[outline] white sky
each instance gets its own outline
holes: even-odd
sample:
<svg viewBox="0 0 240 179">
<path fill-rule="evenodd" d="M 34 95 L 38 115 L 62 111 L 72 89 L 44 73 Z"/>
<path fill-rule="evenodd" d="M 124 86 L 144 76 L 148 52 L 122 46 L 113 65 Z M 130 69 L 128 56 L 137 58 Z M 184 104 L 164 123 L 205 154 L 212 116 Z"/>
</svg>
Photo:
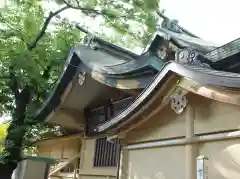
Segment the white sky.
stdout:
<svg viewBox="0 0 240 179">
<path fill-rule="evenodd" d="M 165 14 L 171 18 L 177 19 L 181 26 L 205 40 L 211 41 L 221 45 L 240 37 L 240 1 L 238 0 L 160 0 L 160 8 L 166 10 Z"/>
</svg>

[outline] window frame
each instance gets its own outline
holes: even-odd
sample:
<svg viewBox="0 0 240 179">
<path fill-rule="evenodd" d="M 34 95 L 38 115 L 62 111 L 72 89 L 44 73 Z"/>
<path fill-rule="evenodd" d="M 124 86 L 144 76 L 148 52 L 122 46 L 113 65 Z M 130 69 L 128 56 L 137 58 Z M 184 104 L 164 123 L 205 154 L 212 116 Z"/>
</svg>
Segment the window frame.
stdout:
<svg viewBox="0 0 240 179">
<path fill-rule="evenodd" d="M 110 141 L 105 137 L 101 137 L 103 138 L 97 138 L 95 141 L 95 148 L 93 160 L 93 166 L 94 168 L 107 167 L 117 167 L 119 163 L 120 157 L 121 148 L 119 139 L 114 139 Z"/>
</svg>

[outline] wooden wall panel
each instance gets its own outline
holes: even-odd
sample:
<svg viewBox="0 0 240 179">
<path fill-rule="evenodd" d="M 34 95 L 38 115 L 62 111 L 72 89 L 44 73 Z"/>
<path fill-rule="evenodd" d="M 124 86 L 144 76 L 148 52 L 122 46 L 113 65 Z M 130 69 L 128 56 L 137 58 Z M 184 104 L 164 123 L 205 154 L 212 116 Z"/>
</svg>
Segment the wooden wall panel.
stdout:
<svg viewBox="0 0 240 179">
<path fill-rule="evenodd" d="M 199 151 L 200 155 L 204 155 L 205 156 L 209 159 L 207 163 L 208 163 L 208 178 L 211 179 L 239 179 L 240 177 L 240 157 L 239 153 L 240 149 L 240 140 L 239 138 L 237 139 L 233 139 L 222 141 L 216 141 L 204 143 L 200 145 L 199 146 Z"/>
<path fill-rule="evenodd" d="M 140 179 L 181 179 L 185 178 L 185 151 L 184 146 L 175 146 L 173 147 L 150 148 L 148 149 L 128 150 L 128 161 L 127 166 L 128 164 L 128 170 L 127 174 L 128 175 L 123 178 Z"/>
<path fill-rule="evenodd" d="M 194 115 L 194 130 L 195 134 L 202 134 L 219 132 L 232 130 L 236 130 L 240 129 L 240 122 L 239 118 L 240 114 L 240 106 L 233 105 L 212 100 L 198 95 L 191 94 L 187 96 L 187 98 L 193 107 L 195 112 Z M 177 115 L 171 108 L 169 104 L 157 114 L 137 128 L 129 132 L 126 136 L 125 143 L 134 143 L 165 139 L 180 137 L 185 137 L 185 120 L 186 116 L 185 112 Z"/>
<path fill-rule="evenodd" d="M 61 138 L 57 139 L 53 139 L 44 141 L 40 141 L 42 142 L 38 144 L 38 155 L 41 156 L 47 156 L 52 157 L 58 159 L 67 159 L 72 157 L 78 154 L 80 150 L 79 150 L 81 146 L 81 139 L 75 138 L 66 139 L 62 140 Z"/>
</svg>

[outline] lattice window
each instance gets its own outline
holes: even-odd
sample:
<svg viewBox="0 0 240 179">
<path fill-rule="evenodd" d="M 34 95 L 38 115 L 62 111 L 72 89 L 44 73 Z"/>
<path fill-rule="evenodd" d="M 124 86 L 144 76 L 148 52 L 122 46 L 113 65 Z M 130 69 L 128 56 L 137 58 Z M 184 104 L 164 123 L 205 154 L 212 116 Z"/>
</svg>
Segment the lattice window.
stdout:
<svg viewBox="0 0 240 179">
<path fill-rule="evenodd" d="M 118 165 L 118 163 L 120 155 L 120 146 L 119 139 L 116 139 L 109 141 L 108 142 L 106 138 L 98 138 L 100 139 L 96 139 L 95 152 L 94 163 L 94 167 L 114 167 Z"/>
</svg>

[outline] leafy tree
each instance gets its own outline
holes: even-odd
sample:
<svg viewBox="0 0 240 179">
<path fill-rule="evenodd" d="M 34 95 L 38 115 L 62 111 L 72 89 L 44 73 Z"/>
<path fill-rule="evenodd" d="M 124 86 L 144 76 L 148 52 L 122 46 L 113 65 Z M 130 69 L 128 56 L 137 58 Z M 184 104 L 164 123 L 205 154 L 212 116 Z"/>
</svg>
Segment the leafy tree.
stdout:
<svg viewBox="0 0 240 179">
<path fill-rule="evenodd" d="M 53 25 L 50 21 L 56 20 L 56 16 L 63 11 L 67 9 L 76 9 L 85 14 L 92 17 L 101 16 L 105 18 L 105 25 L 115 30 L 112 36 L 103 33 L 101 36 L 118 44 L 128 47 L 134 44 L 141 45 L 140 41 L 144 43 L 155 30 L 157 19 L 153 12 L 158 8 L 158 4 L 156 0 L 134 0 L 130 1 L 126 0 L 119 1 L 113 0 L 78 0 L 69 1 L 61 0 L 54 0 L 59 5 L 59 9 L 46 15 L 40 0 L 14 0 L 13 6 L 1 10 L 0 15 L 0 111 L 0 115 L 7 114 L 12 115 L 12 121 L 7 130 L 7 134 L 5 138 L 2 162 L 0 165 L 1 177 L 5 179 L 11 178 L 11 174 L 16 167 L 18 162 L 22 160 L 22 150 L 33 142 L 30 138 L 34 136 L 34 139 L 42 137 L 45 134 L 53 134 L 60 130 L 58 127 L 34 121 L 34 117 L 37 111 L 51 90 L 59 76 L 64 62 L 64 58 L 68 53 L 70 47 L 83 39 L 82 34 L 68 21 L 61 19 Z M 119 39 L 122 35 L 125 39 L 123 40 Z M 36 135 L 42 131 L 40 136 Z M 136 26 L 136 30 L 131 28 Z M 52 29 L 48 30 L 51 25 Z M 113 38 L 114 36 L 119 38 Z"/>
<path fill-rule="evenodd" d="M 6 124 L 2 123 L 4 124 L 0 124 L 0 144 L 3 144 L 4 142 L 4 140 L 7 134 L 7 129 L 9 126 L 9 124 Z M 3 152 L 3 147 L 4 146 L 0 145 L 0 152 Z"/>
<path fill-rule="evenodd" d="M 105 20 L 104 26 L 112 29 L 113 31 L 111 35 L 104 33 L 100 34 L 101 37 L 126 48 L 132 49 L 137 46 L 142 47 L 147 43 L 152 35 L 156 30 L 156 25 L 158 21 L 158 16 L 156 12 L 159 8 L 159 4 L 160 0 L 54 0 L 58 5 L 68 6 L 73 9 L 78 9 L 83 13 L 91 17 L 102 16 Z"/>
<path fill-rule="evenodd" d="M 46 97 L 51 87 L 58 78 L 64 59 L 68 52 L 69 47 L 81 40 L 79 33 L 74 27 L 64 22 L 59 23 L 53 32 L 44 31 L 47 27 L 47 23 L 43 24 L 45 19 L 43 8 L 35 1 L 22 1 L 21 6 L 10 8 L 0 14 L 1 25 L 0 44 L 0 54 L 1 58 L 0 63 L 1 68 L 0 71 L 0 86 L 1 101 L 0 103 L 1 113 L 10 113 L 12 116 L 12 122 L 8 129 L 8 134 L 6 137 L 4 155 L 5 153 L 4 163 L 0 165 L 1 177 L 6 178 L 10 178 L 11 173 L 15 169 L 17 162 L 21 160 L 21 152 L 24 147 L 22 143 L 26 141 L 24 137 L 27 135 L 31 125 L 35 124 L 33 118 L 36 112 Z M 51 20 L 49 17 L 45 22 L 47 22 Z M 40 28 L 43 23 L 42 31 Z M 49 14 L 54 16 L 54 13 Z"/>
</svg>

